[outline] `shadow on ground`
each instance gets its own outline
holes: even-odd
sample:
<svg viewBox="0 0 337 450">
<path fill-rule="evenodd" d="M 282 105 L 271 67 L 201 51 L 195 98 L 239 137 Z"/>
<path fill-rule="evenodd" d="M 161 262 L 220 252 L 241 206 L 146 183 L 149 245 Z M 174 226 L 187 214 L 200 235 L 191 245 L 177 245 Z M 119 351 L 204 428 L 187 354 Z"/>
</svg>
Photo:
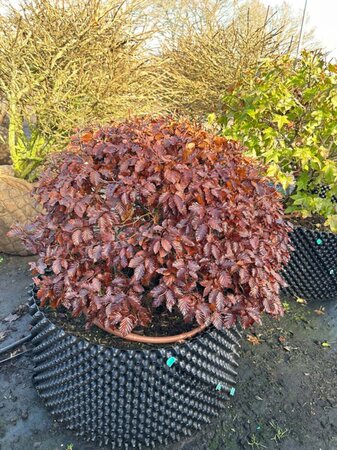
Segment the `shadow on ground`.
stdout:
<svg viewBox="0 0 337 450">
<path fill-rule="evenodd" d="M 236 393 L 219 419 L 189 440 L 172 446 L 167 450 L 244 450 L 254 449 L 283 450 L 337 450 L 337 300 L 322 305 L 318 304 L 303 305 L 288 299 L 286 316 L 279 321 L 265 320 L 264 325 L 249 331 L 244 338 Z M 40 402 L 31 383 L 32 367 L 28 345 L 20 347 L 19 352 L 27 352 L 6 362 L 0 362 L 0 450 L 96 450 L 98 446 L 79 441 L 76 437 L 53 421 Z M 0 348 L 26 335 L 29 330 L 29 319 L 24 306 L 30 281 L 28 265 L 29 258 L 3 256 L 0 265 Z M 330 346 L 323 347 L 321 342 L 328 342 Z M 7 358 L 8 354 L 0 356 L 0 360 Z"/>
</svg>

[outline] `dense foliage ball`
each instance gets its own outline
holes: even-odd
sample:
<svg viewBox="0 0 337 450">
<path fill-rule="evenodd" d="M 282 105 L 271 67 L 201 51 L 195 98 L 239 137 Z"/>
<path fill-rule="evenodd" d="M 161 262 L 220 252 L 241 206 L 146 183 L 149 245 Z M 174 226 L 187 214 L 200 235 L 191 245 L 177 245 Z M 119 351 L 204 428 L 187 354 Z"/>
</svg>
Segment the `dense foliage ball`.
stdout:
<svg viewBox="0 0 337 450">
<path fill-rule="evenodd" d="M 89 321 L 97 317 L 104 325 L 117 327 L 126 335 L 137 325 L 148 326 L 153 310 L 162 305 L 170 311 L 179 311 L 186 321 L 195 321 L 199 324 L 213 324 L 219 328 L 232 326 L 239 317 L 245 327 L 259 320 L 262 311 L 277 315 L 282 313 L 278 290 L 283 281 L 278 273 L 288 258 L 288 225 L 284 222 L 280 195 L 260 173 L 261 169 L 243 155 L 239 144 L 207 133 L 198 126 L 166 119 L 126 121 L 96 130 L 85 130 L 73 137 L 67 152 L 57 156 L 42 178 L 36 191 L 46 213 L 23 233 L 26 243 L 39 253 L 39 261 L 32 266 L 42 275 L 50 267 L 54 275 L 37 278 L 40 298 L 55 307 L 62 304 L 76 315 L 86 309 Z"/>
</svg>

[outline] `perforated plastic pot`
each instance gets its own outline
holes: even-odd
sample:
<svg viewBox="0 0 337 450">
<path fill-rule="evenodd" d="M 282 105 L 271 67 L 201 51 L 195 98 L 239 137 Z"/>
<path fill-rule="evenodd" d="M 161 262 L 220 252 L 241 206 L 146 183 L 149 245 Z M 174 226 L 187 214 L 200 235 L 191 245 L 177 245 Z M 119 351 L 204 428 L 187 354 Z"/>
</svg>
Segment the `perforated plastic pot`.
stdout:
<svg viewBox="0 0 337 450">
<path fill-rule="evenodd" d="M 295 250 L 292 254 L 289 262 L 283 272 L 283 276 L 289 285 L 284 291 L 287 294 L 311 300 L 326 300 L 336 298 L 337 294 L 337 234 L 306 229 L 302 227 L 297 227 L 291 233 L 291 243 Z"/>
<path fill-rule="evenodd" d="M 30 311 L 32 316 L 33 356 L 35 366 L 33 379 L 37 390 L 44 403 L 56 420 L 86 439 L 113 449 L 118 448 L 123 449 L 153 447 L 159 443 L 166 444 L 192 434 L 219 413 L 228 399 L 234 392 L 240 335 L 236 328 L 224 331 L 210 328 L 188 341 L 170 346 L 154 346 L 144 349 L 121 349 L 92 344 L 68 333 L 51 322 L 39 308 L 33 292 L 30 301 Z"/>
</svg>

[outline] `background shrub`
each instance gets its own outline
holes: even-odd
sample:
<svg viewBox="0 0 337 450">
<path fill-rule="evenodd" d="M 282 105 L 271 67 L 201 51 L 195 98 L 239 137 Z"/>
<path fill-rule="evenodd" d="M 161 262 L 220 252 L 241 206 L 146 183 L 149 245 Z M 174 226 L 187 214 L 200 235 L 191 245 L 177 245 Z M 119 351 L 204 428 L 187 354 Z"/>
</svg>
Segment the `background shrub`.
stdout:
<svg viewBox="0 0 337 450">
<path fill-rule="evenodd" d="M 153 35 L 156 24 L 156 9 L 149 0 L 127 0 L 122 2 L 118 0 L 73 0 L 69 1 L 53 0 L 25 0 L 7 10 L 0 18 L 0 97 L 4 99 L 10 119 L 9 134 L 9 147 L 17 175 L 24 178 L 33 177 L 35 169 L 49 152 L 63 148 L 75 126 L 81 126 L 94 122 L 104 123 L 112 117 L 118 119 L 131 114 L 141 114 L 152 110 L 151 103 L 150 87 L 145 79 L 153 68 L 149 62 L 148 42 Z M 23 129 L 24 120 L 35 138 L 22 147 L 22 142 L 30 139 L 30 132 L 24 136 Z M 45 144 L 42 152 L 39 144 L 42 140 Z"/>
<path fill-rule="evenodd" d="M 255 67 L 259 59 L 291 52 L 296 48 L 299 28 L 299 18 L 291 12 L 290 8 L 285 4 L 277 9 L 268 8 L 258 0 L 238 2 L 231 0 L 174 0 L 173 5 L 168 1 L 162 20 L 162 38 L 157 59 L 158 67 L 153 85 L 157 92 L 161 108 L 169 112 L 178 112 L 204 121 L 207 114 L 221 111 L 222 99 L 226 87 L 246 76 L 246 69 Z M 310 31 L 303 36 L 306 46 L 312 40 Z"/>
<path fill-rule="evenodd" d="M 323 216 L 332 230 L 337 231 L 337 206 L 331 201 L 337 194 L 337 78 L 337 66 L 326 61 L 320 52 L 303 52 L 298 62 L 287 56 L 275 60 L 266 59 L 255 70 L 255 77 L 251 72 L 225 94 L 223 102 L 224 113 L 220 119 L 225 136 L 240 140 L 247 148 L 247 154 L 258 158 L 268 165 L 267 175 L 275 177 L 290 194 L 286 199 L 288 212 L 306 217 L 316 214 Z M 319 196 L 322 185 L 330 186 L 325 199 Z"/>
<path fill-rule="evenodd" d="M 37 280 L 41 301 L 55 307 L 63 305 L 77 315 L 87 307 L 89 323 L 96 316 L 104 325 L 118 326 L 124 335 L 138 325 L 147 326 L 155 309 L 161 305 L 182 315 L 186 321 L 196 320 L 200 324 L 213 324 L 218 328 L 231 326 L 239 319 L 245 327 L 259 321 L 262 310 L 274 315 L 282 314 L 278 291 L 283 281 L 278 273 L 288 258 L 288 225 L 284 222 L 280 196 L 260 174 L 260 168 L 244 157 L 239 144 L 207 133 L 197 125 L 164 119 L 118 123 L 97 130 L 87 129 L 73 137 L 68 152 L 59 156 L 42 178 L 36 191 L 46 213 L 24 231 L 14 230 L 13 234 L 22 234 L 29 248 L 39 253 L 39 260 L 31 266 L 42 275 L 49 266 L 54 274 Z"/>
<path fill-rule="evenodd" d="M 238 2 L 234 0 L 170 0 L 163 2 L 159 0 L 20 0 L 0 13 L 0 95 L 10 119 L 8 141 L 17 176 L 33 180 L 37 175 L 37 169 L 48 153 L 64 148 L 74 127 L 106 122 L 135 115 L 166 113 L 188 115 L 205 119 L 208 113 L 220 110 L 223 92 L 227 85 L 239 80 L 244 69 L 255 64 L 259 58 L 294 50 L 297 42 L 298 20 L 285 5 L 275 10 L 266 7 L 257 0 Z"/>
</svg>

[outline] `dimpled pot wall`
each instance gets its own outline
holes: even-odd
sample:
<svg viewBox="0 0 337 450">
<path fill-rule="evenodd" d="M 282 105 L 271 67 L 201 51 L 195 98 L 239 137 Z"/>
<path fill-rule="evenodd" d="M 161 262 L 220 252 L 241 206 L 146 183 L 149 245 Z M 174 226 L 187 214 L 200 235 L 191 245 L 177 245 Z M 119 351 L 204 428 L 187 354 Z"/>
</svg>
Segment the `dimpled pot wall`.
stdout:
<svg viewBox="0 0 337 450">
<path fill-rule="evenodd" d="M 291 295 L 311 300 L 328 300 L 336 297 L 337 293 L 337 235 L 333 233 L 323 232 L 297 227 L 291 234 L 291 243 L 295 250 L 292 254 L 291 258 L 282 274 L 288 285 L 284 292 Z"/>
<path fill-rule="evenodd" d="M 240 333 L 235 329 L 219 331 L 212 327 L 188 341 L 170 346 L 152 346 L 145 349 L 131 348 L 120 349 L 93 344 L 68 333 L 51 322 L 38 307 L 34 292 L 30 300 L 30 311 L 32 316 L 33 356 L 35 366 L 34 383 L 42 400 L 55 419 L 87 440 L 91 440 L 97 445 L 106 445 L 110 448 L 137 449 L 162 443 L 166 445 L 191 434 L 202 427 L 221 411 L 230 395 L 234 395 Z"/>
</svg>

